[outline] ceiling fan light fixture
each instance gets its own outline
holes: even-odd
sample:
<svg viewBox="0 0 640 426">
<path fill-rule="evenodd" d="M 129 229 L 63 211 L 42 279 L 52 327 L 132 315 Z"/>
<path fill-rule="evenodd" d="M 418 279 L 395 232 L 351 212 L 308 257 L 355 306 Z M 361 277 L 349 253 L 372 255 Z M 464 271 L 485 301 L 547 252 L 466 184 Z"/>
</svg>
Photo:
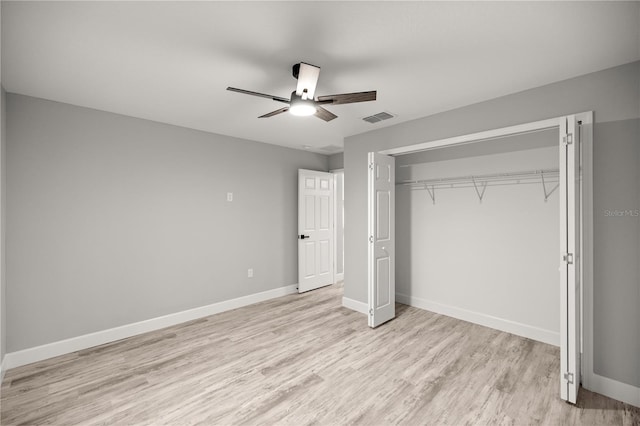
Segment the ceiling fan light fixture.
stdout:
<svg viewBox="0 0 640 426">
<path fill-rule="evenodd" d="M 316 107 L 313 101 L 309 99 L 303 99 L 299 96 L 297 96 L 294 91 L 292 94 L 290 106 L 289 111 L 292 115 L 299 116 L 310 116 L 316 114 Z"/>
<path fill-rule="evenodd" d="M 315 114 L 316 113 L 316 109 L 314 105 L 303 103 L 299 103 L 295 105 L 293 105 L 289 108 L 289 112 L 293 115 L 298 116 L 310 116 Z"/>
</svg>

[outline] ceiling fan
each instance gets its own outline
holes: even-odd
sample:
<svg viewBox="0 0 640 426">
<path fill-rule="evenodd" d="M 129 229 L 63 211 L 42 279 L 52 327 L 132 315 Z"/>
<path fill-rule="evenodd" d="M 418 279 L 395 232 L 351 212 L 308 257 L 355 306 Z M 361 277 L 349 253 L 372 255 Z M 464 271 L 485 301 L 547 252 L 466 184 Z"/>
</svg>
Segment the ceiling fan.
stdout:
<svg viewBox="0 0 640 426">
<path fill-rule="evenodd" d="M 376 91 L 359 92 L 342 94 L 319 96 L 314 99 L 315 91 L 320 71 L 320 67 L 301 62 L 292 66 L 292 76 L 298 80 L 296 89 L 291 95 L 291 99 L 230 87 L 226 90 L 266 98 L 289 105 L 263 115 L 257 118 L 268 118 L 289 111 L 291 114 L 299 116 L 307 116 L 314 115 L 328 122 L 338 117 L 321 106 L 326 105 L 336 105 L 361 102 L 372 101 L 376 100 Z"/>
</svg>

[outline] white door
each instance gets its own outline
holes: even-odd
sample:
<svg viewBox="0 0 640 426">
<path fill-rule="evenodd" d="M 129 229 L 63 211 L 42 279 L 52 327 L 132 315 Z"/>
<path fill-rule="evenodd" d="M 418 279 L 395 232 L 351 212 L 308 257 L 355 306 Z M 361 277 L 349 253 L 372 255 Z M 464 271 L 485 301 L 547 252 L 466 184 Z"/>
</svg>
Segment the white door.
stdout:
<svg viewBox="0 0 640 426">
<path fill-rule="evenodd" d="M 334 244 L 333 217 L 333 175 L 329 173 L 299 169 L 298 212 L 298 288 L 300 293 L 328 285 L 333 284 L 333 250 Z"/>
<path fill-rule="evenodd" d="M 580 195 L 581 191 L 580 168 L 580 141 L 578 127 L 574 116 L 569 116 L 560 127 L 560 184 L 561 264 L 560 268 L 561 286 L 561 367 L 560 375 L 561 387 L 561 398 L 572 403 L 576 403 L 580 382 L 580 267 L 581 255 L 579 251 L 580 245 Z"/>
<path fill-rule="evenodd" d="M 368 256 L 368 295 L 369 318 L 368 323 L 370 327 L 375 327 L 395 317 L 395 158 L 388 156 L 370 152 L 368 159 L 369 168 L 368 189 L 368 223 L 369 227 Z"/>
</svg>

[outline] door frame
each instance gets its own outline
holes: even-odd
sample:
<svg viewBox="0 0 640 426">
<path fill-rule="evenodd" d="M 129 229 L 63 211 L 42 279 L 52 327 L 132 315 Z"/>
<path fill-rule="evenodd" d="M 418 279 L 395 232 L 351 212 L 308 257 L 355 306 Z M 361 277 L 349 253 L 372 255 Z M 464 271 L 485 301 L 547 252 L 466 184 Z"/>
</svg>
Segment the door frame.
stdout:
<svg viewBox="0 0 640 426">
<path fill-rule="evenodd" d="M 343 269 L 342 273 L 337 273 L 338 253 L 337 246 L 338 242 L 337 237 L 338 229 L 337 225 L 338 209 L 338 199 L 337 180 L 335 176 L 333 181 L 334 189 L 333 193 L 334 201 L 333 217 L 334 235 L 334 254 L 333 258 L 334 266 L 334 283 L 344 280 L 344 259 L 343 262 Z M 344 167 L 339 169 L 333 169 L 328 172 L 335 174 L 341 174 L 343 187 L 342 192 L 342 198 L 344 198 Z M 343 214 L 341 223 L 344 229 L 344 213 Z M 340 203 L 344 212 L 343 201 L 345 200 L 340 200 Z M 344 231 L 342 239 L 344 245 Z M 342 252 L 344 257 L 344 246 L 343 248 Z"/>
<path fill-rule="evenodd" d="M 431 141 L 395 148 L 378 151 L 379 154 L 395 156 L 419 152 L 438 148 L 489 141 L 495 139 L 553 129 L 557 129 L 560 133 L 569 118 L 575 119 L 579 124 L 578 129 L 580 133 L 581 148 L 580 153 L 581 179 L 580 189 L 580 213 L 579 217 L 580 241 L 582 260 L 579 265 L 580 295 L 580 343 L 579 351 L 581 356 L 580 371 L 580 381 L 585 389 L 591 389 L 598 377 L 593 370 L 593 123 L 593 111 L 586 111 L 527 123 Z M 372 288 L 368 287 L 369 293 Z"/>
</svg>

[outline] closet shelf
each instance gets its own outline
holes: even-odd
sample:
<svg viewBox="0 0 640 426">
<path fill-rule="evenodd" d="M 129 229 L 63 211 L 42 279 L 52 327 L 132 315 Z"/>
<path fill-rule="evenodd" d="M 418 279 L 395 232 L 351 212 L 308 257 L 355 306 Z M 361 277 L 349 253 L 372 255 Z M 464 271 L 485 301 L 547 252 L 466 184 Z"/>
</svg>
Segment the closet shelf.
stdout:
<svg viewBox="0 0 640 426">
<path fill-rule="evenodd" d="M 409 186 L 413 190 L 426 190 L 435 204 L 435 190 L 443 189 L 474 188 L 481 202 L 487 186 L 499 186 L 525 184 L 541 184 L 543 189 L 545 202 L 549 197 L 559 186 L 559 169 L 542 169 L 537 170 L 519 172 L 463 176 L 444 178 L 413 180 L 402 181 L 395 183 L 398 185 Z M 546 189 L 549 184 L 556 184 L 549 190 Z"/>
</svg>

